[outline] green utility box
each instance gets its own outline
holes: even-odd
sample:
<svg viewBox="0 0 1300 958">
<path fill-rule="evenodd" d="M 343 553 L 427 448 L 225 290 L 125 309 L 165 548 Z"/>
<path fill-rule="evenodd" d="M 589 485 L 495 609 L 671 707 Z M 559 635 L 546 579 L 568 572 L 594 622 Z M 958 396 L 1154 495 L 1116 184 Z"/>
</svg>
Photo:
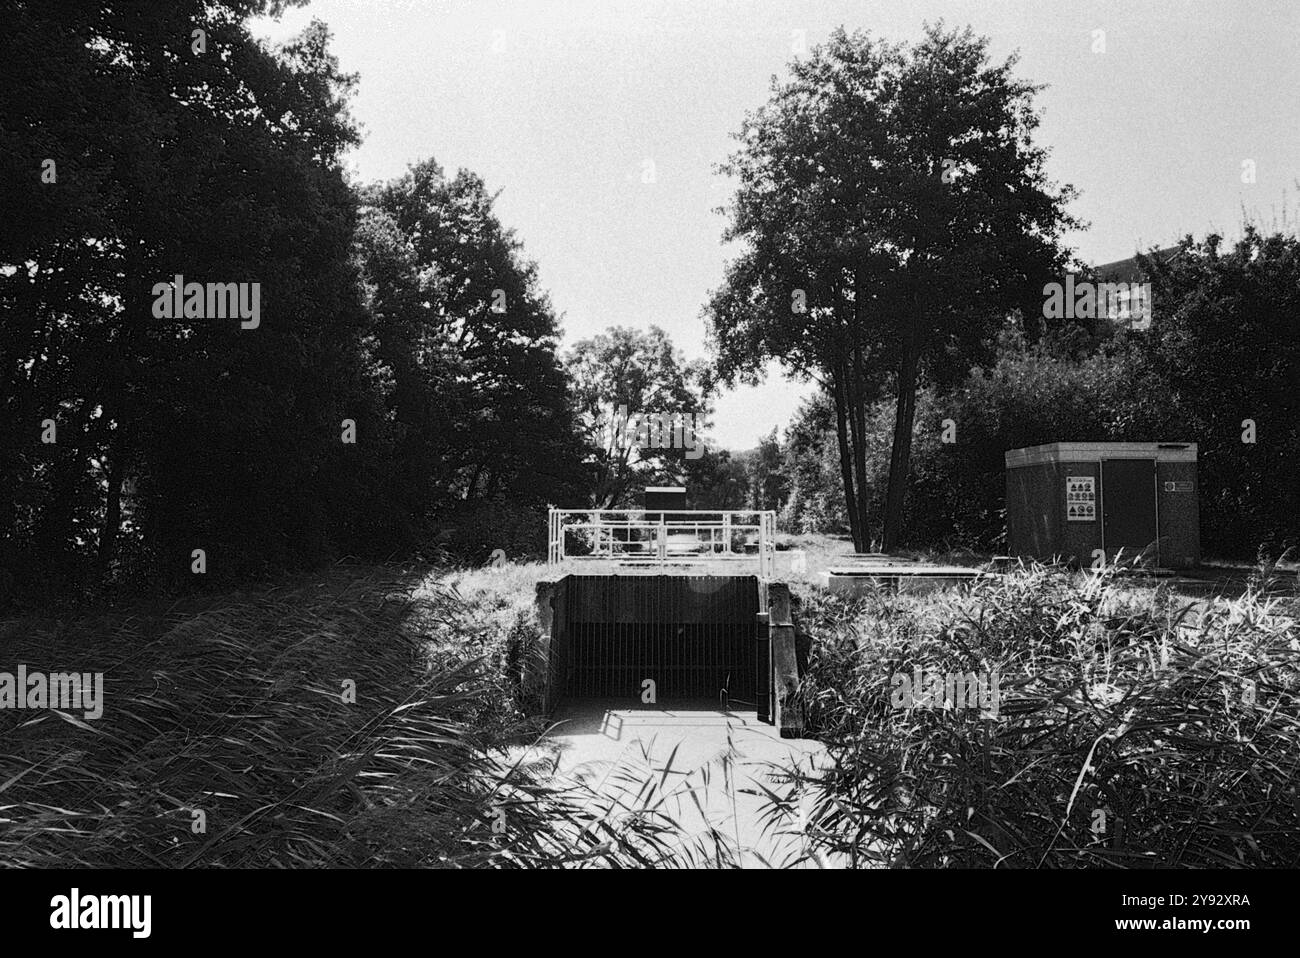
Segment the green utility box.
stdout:
<svg viewBox="0 0 1300 958">
<path fill-rule="evenodd" d="M 1008 546 L 1013 555 L 1046 560 L 1061 559 L 1089 567 L 1104 552 L 1108 565 L 1121 553 L 1124 561 L 1140 557 L 1144 563 L 1157 567 L 1186 568 L 1200 564 L 1196 443 L 1122 442 L 1060 442 L 1007 451 L 1005 455 Z"/>
</svg>

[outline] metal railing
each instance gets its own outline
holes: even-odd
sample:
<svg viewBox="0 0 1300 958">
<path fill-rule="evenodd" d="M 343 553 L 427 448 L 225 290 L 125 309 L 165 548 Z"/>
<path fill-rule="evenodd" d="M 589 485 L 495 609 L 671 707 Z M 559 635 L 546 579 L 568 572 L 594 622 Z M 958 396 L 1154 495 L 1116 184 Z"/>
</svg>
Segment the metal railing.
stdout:
<svg viewBox="0 0 1300 958">
<path fill-rule="evenodd" d="M 548 564 L 555 565 L 570 561 L 600 560 L 634 566 L 663 566 L 671 564 L 705 564 L 713 562 L 755 563 L 760 579 L 772 579 L 775 550 L 775 512 L 768 510 L 630 510 L 550 509 L 548 517 Z"/>
</svg>

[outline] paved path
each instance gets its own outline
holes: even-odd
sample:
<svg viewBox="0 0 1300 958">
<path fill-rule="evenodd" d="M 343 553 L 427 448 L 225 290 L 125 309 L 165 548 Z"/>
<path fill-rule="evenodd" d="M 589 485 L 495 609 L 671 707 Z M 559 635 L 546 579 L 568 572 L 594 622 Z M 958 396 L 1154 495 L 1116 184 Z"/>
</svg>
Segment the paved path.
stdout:
<svg viewBox="0 0 1300 958">
<path fill-rule="evenodd" d="M 615 701 L 586 700 L 567 704 L 558 709 L 550 742 L 558 748 L 558 775 L 582 780 L 601 793 L 627 796 L 648 779 L 662 784 L 652 800 L 664 799 L 660 809 L 693 836 L 708 838 L 712 828 L 744 868 L 794 864 L 804 846 L 798 835 L 772 833 L 793 826 L 788 823 L 764 830 L 763 811 L 766 803 L 758 783 L 777 790 L 772 765 L 788 765 L 792 759 L 806 763 L 823 753 L 817 741 L 780 738 L 773 726 L 758 722 L 755 711 L 720 711 L 714 702 L 687 702 L 673 707 L 653 706 L 629 707 L 626 698 Z M 802 867 L 817 867 L 810 860 Z"/>
</svg>

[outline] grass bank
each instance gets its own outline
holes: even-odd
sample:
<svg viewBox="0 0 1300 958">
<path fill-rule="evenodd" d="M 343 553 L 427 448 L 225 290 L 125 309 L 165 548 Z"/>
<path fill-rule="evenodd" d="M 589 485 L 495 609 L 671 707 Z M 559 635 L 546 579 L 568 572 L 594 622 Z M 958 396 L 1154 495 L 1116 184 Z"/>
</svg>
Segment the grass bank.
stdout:
<svg viewBox="0 0 1300 958">
<path fill-rule="evenodd" d="M 508 748 L 535 731 L 519 714 L 497 657 L 510 643 L 510 611 L 465 601 L 428 570 L 340 566 L 323 576 L 260 592 L 229 594 L 203 604 L 135 614 L 64 619 L 27 616 L 0 625 L 0 671 L 102 673 L 103 716 L 88 720 L 80 710 L 0 710 L 0 865 L 28 867 L 319 867 L 364 866 L 497 867 L 620 867 L 672 862 L 665 819 L 552 785 L 545 763 L 506 758 Z"/>
<path fill-rule="evenodd" d="M 1038 566 L 957 592 L 847 600 L 815 591 L 805 595 L 802 626 L 812 637 L 809 668 L 801 689 L 809 724 L 829 746 L 827 767 L 791 770 L 791 794 L 811 795 L 816 812 L 800 825 L 815 848 L 857 865 L 932 867 L 1295 867 L 1300 861 L 1300 642 L 1297 600 L 1252 589 L 1239 598 L 1192 601 L 1159 589 L 1137 589 L 1107 574 L 1081 574 Z M 922 677 L 999 676 L 996 718 L 942 690 L 934 703 L 904 694 L 919 670 Z M 769 814 L 780 821 L 794 804 L 774 800 Z"/>
</svg>

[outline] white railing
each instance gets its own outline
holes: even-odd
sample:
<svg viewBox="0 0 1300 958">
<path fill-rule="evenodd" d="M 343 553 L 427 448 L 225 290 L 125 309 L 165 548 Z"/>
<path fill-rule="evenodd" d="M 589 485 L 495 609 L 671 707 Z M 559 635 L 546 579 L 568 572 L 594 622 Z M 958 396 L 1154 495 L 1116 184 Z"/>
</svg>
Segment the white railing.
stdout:
<svg viewBox="0 0 1300 958">
<path fill-rule="evenodd" d="M 626 565 L 702 564 L 719 561 L 756 564 L 760 578 L 772 579 L 775 550 L 775 511 L 733 510 L 724 511 L 663 509 L 605 510 L 552 509 L 548 513 L 548 563 L 554 565 L 570 561 L 604 560 Z"/>
</svg>

